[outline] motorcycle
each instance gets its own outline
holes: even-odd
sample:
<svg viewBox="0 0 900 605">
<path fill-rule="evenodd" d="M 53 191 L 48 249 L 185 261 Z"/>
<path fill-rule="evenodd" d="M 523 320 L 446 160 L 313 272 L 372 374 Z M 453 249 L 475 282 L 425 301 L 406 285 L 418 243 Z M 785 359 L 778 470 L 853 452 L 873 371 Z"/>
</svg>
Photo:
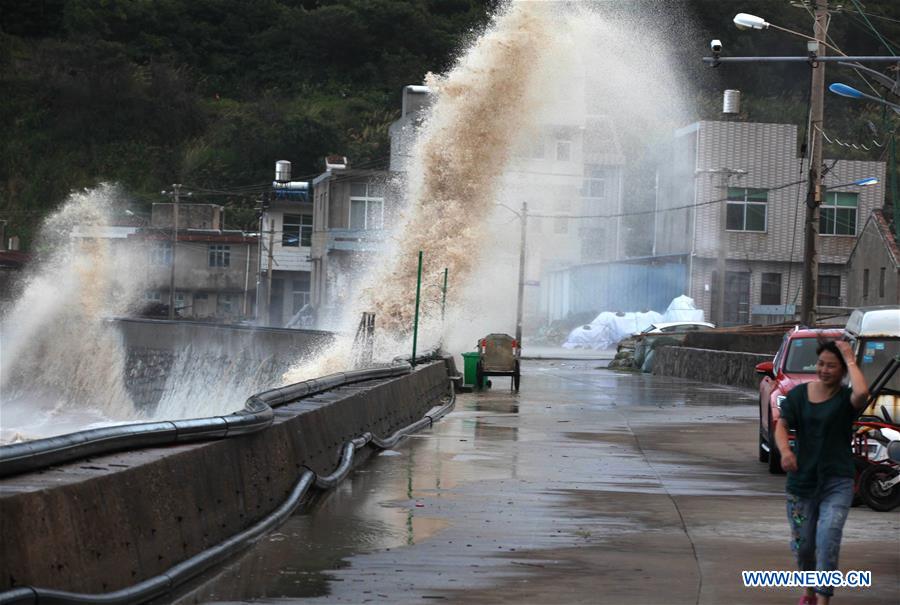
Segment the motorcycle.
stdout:
<svg viewBox="0 0 900 605">
<path fill-rule="evenodd" d="M 882 407 L 883 418 L 871 417 L 862 417 L 856 422 L 857 430 L 855 437 L 854 452 L 857 465 L 857 479 L 855 483 L 855 494 L 874 511 L 889 512 L 900 505 L 900 427 L 892 419 L 886 409 Z"/>
</svg>

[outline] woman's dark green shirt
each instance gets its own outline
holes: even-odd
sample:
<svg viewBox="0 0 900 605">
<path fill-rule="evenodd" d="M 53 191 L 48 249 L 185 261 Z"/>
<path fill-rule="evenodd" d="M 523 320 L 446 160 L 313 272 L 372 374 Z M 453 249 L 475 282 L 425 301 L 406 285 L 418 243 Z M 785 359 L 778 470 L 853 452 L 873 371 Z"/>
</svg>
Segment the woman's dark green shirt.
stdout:
<svg viewBox="0 0 900 605">
<path fill-rule="evenodd" d="M 799 470 L 787 474 L 787 492 L 802 497 L 812 497 L 828 477 L 854 477 L 855 472 L 851 449 L 852 425 L 857 413 L 851 402 L 851 387 L 842 387 L 838 393 L 824 402 L 810 403 L 808 396 L 808 384 L 801 384 L 790 391 L 782 405 L 781 414 L 790 428 L 796 430 L 796 443 L 794 448 Z"/>
</svg>

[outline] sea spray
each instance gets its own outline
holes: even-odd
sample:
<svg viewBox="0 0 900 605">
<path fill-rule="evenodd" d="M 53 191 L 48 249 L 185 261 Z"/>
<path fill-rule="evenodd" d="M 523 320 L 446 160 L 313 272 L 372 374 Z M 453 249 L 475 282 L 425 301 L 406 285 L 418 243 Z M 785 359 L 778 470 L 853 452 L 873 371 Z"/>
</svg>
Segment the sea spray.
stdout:
<svg viewBox="0 0 900 605">
<path fill-rule="evenodd" d="M 63 206 L 46 220 L 36 241 L 36 259 L 24 284 L 23 293 L 2 320 L 2 362 L 0 372 L 0 395 L 6 416 L 18 405 L 58 412 L 70 407 L 89 408 L 111 419 L 122 420 L 137 416 L 124 384 L 125 354 L 120 335 L 106 319 L 127 309 L 132 302 L 130 295 L 136 289 L 127 287 L 130 275 L 136 274 L 127 257 L 114 258 L 110 240 L 97 235 L 107 224 L 117 192 L 114 186 L 103 185 L 95 189 L 72 194 Z"/>
<path fill-rule="evenodd" d="M 547 4 L 517 1 L 496 16 L 492 25 L 461 58 L 454 69 L 445 76 L 428 75 L 426 83 L 437 96 L 415 147 L 409 182 L 407 213 L 397 230 L 397 243 L 382 260 L 381 270 L 371 272 L 361 298 L 347 311 L 347 335 L 362 311 L 375 311 L 378 330 L 379 353 L 386 358 L 406 353 L 412 326 L 418 250 L 423 251 L 428 268 L 423 285 L 426 301 L 423 307 L 423 341 L 441 333 L 436 292 L 445 268 L 457 284 L 469 279 L 478 259 L 477 250 L 488 234 L 484 218 L 492 212 L 504 169 L 522 131 L 529 127 L 529 118 L 541 103 L 540 89 L 532 82 L 540 70 L 553 37 L 546 24 L 550 14 Z M 352 341 L 350 336 L 342 336 L 335 349 L 310 363 L 300 363 L 284 376 L 289 383 L 314 376 L 316 372 L 345 369 L 351 359 Z M 448 305 L 458 301 L 457 289 L 448 291 Z"/>
<path fill-rule="evenodd" d="M 437 287 L 441 268 L 448 268 L 455 281 L 467 281 L 478 259 L 477 250 L 487 235 L 486 216 L 492 212 L 503 172 L 519 135 L 540 103 L 533 80 L 552 41 L 552 35 L 547 26 L 547 9 L 539 3 L 515 3 L 495 20 L 494 27 L 481 37 L 450 73 L 441 77 L 429 75 L 425 82 L 436 94 L 437 98 L 415 151 L 410 184 L 410 217 L 393 261 L 377 274 L 362 300 L 363 307 L 374 310 L 379 328 L 394 333 L 404 333 L 411 328 L 414 300 L 407 294 L 415 289 L 418 251 L 422 250 L 432 271 L 424 287 Z M 455 290 L 450 295 L 451 304 L 457 300 Z"/>
</svg>

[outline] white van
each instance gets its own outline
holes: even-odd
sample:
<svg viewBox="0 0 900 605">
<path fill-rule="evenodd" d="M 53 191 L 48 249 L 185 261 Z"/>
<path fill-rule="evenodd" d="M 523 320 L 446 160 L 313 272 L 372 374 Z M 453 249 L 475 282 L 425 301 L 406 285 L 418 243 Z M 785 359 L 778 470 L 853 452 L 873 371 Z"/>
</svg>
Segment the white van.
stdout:
<svg viewBox="0 0 900 605">
<path fill-rule="evenodd" d="M 900 306 L 863 307 L 853 311 L 844 329 L 852 340 L 857 362 L 870 387 L 883 371 L 891 365 L 892 360 L 900 356 Z M 878 398 L 863 414 L 881 416 L 881 406 L 885 407 L 895 422 L 900 421 L 900 368 L 899 367 L 885 385 Z"/>
</svg>

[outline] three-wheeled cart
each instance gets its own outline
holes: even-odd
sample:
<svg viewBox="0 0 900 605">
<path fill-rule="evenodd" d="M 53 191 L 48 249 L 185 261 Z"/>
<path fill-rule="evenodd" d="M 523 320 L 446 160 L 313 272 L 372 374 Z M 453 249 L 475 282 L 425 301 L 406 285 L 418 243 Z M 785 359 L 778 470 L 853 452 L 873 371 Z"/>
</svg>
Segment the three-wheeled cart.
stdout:
<svg viewBox="0 0 900 605">
<path fill-rule="evenodd" d="M 506 334 L 494 333 L 479 340 L 477 346 L 479 357 L 476 368 L 476 378 L 475 382 L 476 388 L 482 388 L 485 376 L 511 376 L 511 389 L 518 391 L 520 383 L 520 362 L 521 348 L 519 343 L 512 337 Z"/>
</svg>

